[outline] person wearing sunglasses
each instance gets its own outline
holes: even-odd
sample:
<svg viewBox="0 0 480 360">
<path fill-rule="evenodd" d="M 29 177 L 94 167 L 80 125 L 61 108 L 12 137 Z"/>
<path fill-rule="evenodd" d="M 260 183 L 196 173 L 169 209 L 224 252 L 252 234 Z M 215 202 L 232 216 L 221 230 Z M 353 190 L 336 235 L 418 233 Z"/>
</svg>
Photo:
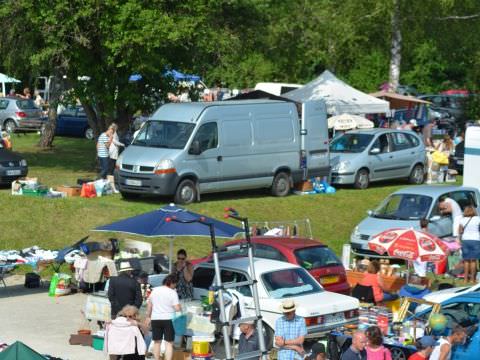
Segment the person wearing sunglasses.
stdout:
<svg viewBox="0 0 480 360">
<path fill-rule="evenodd" d="M 177 253 L 177 260 L 174 264 L 174 271 L 178 277 L 177 290 L 178 295 L 180 300 L 188 300 L 193 298 L 193 287 L 192 283 L 193 275 L 193 266 L 187 259 L 187 253 L 185 249 L 180 249 Z"/>
</svg>

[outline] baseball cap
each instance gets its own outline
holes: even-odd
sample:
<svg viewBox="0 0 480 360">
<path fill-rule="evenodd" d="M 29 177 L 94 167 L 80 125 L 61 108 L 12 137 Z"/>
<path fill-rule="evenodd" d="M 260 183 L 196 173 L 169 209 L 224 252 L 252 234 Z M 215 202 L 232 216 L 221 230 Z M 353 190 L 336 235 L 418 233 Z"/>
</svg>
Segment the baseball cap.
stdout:
<svg viewBox="0 0 480 360">
<path fill-rule="evenodd" d="M 426 348 L 427 347 L 433 347 L 437 345 L 438 345 L 438 343 L 433 336 L 423 336 L 423 337 L 419 339 L 419 343 L 420 343 L 422 347 Z"/>
</svg>

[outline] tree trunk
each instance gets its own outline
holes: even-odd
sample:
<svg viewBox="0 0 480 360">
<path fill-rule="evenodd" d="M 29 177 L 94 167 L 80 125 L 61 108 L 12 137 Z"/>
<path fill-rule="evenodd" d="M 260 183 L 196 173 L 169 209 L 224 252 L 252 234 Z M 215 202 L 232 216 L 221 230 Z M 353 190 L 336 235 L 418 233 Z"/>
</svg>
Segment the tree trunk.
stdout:
<svg viewBox="0 0 480 360">
<path fill-rule="evenodd" d="M 389 91 L 395 92 L 399 84 L 400 73 L 401 59 L 401 54 L 402 36 L 401 32 L 400 9 L 400 0 L 394 0 L 394 8 L 392 16 L 392 31 L 391 54 L 389 74 Z"/>
<path fill-rule="evenodd" d="M 60 95 L 63 88 L 62 84 L 59 79 L 59 74 L 53 77 L 50 86 L 50 95 L 48 115 L 48 120 L 45 126 L 39 141 L 39 147 L 44 148 L 51 148 L 54 140 L 56 128 L 57 118 L 57 108 L 59 101 Z"/>
</svg>

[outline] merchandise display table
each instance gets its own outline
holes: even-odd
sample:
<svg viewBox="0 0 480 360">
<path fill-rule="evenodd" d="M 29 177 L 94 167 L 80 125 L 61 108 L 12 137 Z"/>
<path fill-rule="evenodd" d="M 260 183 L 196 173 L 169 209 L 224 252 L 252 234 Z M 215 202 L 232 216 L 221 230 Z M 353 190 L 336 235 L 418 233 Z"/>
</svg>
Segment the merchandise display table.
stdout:
<svg viewBox="0 0 480 360">
<path fill-rule="evenodd" d="M 392 275 L 394 276 L 380 275 L 381 278 L 385 287 L 384 290 L 388 292 L 397 292 L 406 284 L 406 280 L 398 276 Z M 352 288 L 363 279 L 363 272 L 348 270 L 346 271 L 347 276 L 347 280 L 349 284 Z"/>
</svg>

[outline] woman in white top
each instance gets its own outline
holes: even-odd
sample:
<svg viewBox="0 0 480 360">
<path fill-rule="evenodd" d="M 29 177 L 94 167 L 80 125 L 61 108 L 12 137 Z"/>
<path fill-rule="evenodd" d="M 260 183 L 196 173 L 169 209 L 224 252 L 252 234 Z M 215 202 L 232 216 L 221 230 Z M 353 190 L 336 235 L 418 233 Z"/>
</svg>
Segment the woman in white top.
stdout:
<svg viewBox="0 0 480 360">
<path fill-rule="evenodd" d="M 156 360 L 160 359 L 160 348 L 162 340 L 166 342 L 165 360 L 172 360 L 173 356 L 173 344 L 175 337 L 175 333 L 172 320 L 176 311 L 181 311 L 178 295 L 175 289 L 178 282 L 178 276 L 175 274 L 170 274 L 164 279 L 163 286 L 154 288 L 147 302 L 147 321 L 151 321 L 152 335 L 152 339 L 154 343 L 153 353 Z"/>
<path fill-rule="evenodd" d="M 115 123 L 112 123 L 109 127 L 109 129 L 112 129 L 111 144 L 110 142 L 109 151 L 110 164 L 109 171 L 109 175 L 113 175 L 113 173 L 115 168 L 115 164 L 118 158 L 119 152 L 119 148 L 121 147 L 125 147 L 125 145 L 119 141 L 119 138 L 117 133 L 118 127 Z"/>
<path fill-rule="evenodd" d="M 477 214 L 475 208 L 471 206 L 465 207 L 463 216 L 459 222 L 458 234 L 458 238 L 462 246 L 462 254 L 464 265 L 464 276 L 466 282 L 475 282 L 477 273 L 477 262 L 480 258 L 480 218 Z"/>
</svg>

